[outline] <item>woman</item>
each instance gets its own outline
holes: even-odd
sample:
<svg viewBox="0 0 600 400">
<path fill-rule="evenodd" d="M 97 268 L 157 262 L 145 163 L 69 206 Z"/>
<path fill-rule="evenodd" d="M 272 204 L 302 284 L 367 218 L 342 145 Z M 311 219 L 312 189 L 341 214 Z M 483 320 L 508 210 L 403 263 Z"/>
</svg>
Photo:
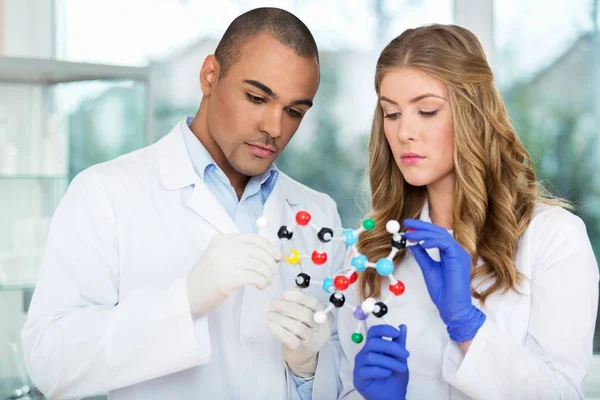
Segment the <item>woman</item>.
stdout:
<svg viewBox="0 0 600 400">
<path fill-rule="evenodd" d="M 583 399 L 582 383 L 590 366 L 598 296 L 598 267 L 582 220 L 565 210 L 566 202 L 547 196 L 537 185 L 531 159 L 511 125 L 480 42 L 470 31 L 454 25 L 433 25 L 405 31 L 383 50 L 376 67 L 375 86 L 378 98 L 369 146 L 369 169 L 375 229 L 362 234 L 358 250 L 374 263 L 390 253 L 390 234 L 386 230 L 386 221 L 397 220 L 405 227 L 404 239 L 418 243 L 396 254 L 394 277 L 404 283 L 406 291 L 389 302 L 385 322 L 372 316 L 366 320 L 371 327 L 363 347 L 350 340 L 357 324 L 351 313 L 339 310 L 339 335 L 344 355 L 341 366 L 342 398 L 355 398 L 357 392 L 367 399 Z M 368 268 L 346 295 L 349 302 L 359 303 L 368 297 L 387 298 L 387 279 Z"/>
</svg>

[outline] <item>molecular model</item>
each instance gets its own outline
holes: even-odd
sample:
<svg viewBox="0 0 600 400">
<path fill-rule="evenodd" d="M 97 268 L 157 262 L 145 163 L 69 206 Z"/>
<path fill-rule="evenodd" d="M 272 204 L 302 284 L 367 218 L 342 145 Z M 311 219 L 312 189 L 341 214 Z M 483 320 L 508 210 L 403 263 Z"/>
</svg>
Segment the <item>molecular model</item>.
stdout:
<svg viewBox="0 0 600 400">
<path fill-rule="evenodd" d="M 362 226 L 356 230 L 339 228 L 335 231 L 341 231 L 341 236 L 336 236 L 333 229 L 326 227 L 320 227 L 311 222 L 311 214 L 306 211 L 298 211 L 295 216 L 295 224 L 281 226 L 278 231 L 278 237 L 282 240 L 291 241 L 296 227 L 308 227 L 314 230 L 320 243 L 318 248 L 313 251 L 310 257 L 301 254 L 299 250 L 293 247 L 286 252 L 284 258 L 288 264 L 299 266 L 300 272 L 297 276 L 295 282 L 300 289 L 308 288 L 312 284 L 319 285 L 326 293 L 330 294 L 329 300 L 330 304 L 322 311 L 316 312 L 313 317 L 315 322 L 321 324 L 327 320 L 327 313 L 336 308 L 346 307 L 352 310 L 354 318 L 358 321 L 357 328 L 351 338 L 354 343 L 361 343 L 364 338 L 363 332 L 366 332 L 366 320 L 370 314 L 382 319 L 389 324 L 385 317 L 388 311 L 387 303 L 395 296 L 403 295 L 405 288 L 404 283 L 393 276 L 394 268 L 393 259 L 398 252 L 416 243 L 405 239 L 400 229 L 399 221 L 391 220 L 387 222 L 386 229 L 391 235 L 391 250 L 388 256 L 378 260 L 374 263 L 369 261 L 365 255 L 359 253 L 356 246 L 362 233 L 374 229 L 375 221 L 369 218 L 362 221 Z M 343 292 L 358 280 L 358 272 L 366 271 L 366 268 L 374 268 L 380 275 L 388 278 L 390 294 L 382 301 L 378 301 L 373 297 L 368 298 L 358 305 L 349 304 Z M 303 271 L 301 261 L 310 258 L 315 265 L 322 265 L 326 263 L 328 257 L 323 245 L 331 241 L 343 241 L 351 253 L 350 266 L 336 272 L 334 277 L 326 277 L 322 282 L 311 280 L 311 276 Z M 257 219 L 257 227 L 262 228 L 268 226 L 268 221 L 263 216 Z"/>
</svg>

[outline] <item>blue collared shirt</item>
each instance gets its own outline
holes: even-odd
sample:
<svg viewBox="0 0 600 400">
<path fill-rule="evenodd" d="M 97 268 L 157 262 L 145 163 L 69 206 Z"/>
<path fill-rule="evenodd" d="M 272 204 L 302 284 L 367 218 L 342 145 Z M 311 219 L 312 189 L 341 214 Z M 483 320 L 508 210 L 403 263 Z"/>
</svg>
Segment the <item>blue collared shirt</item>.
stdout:
<svg viewBox="0 0 600 400">
<path fill-rule="evenodd" d="M 203 180 L 207 187 L 229 214 L 239 228 L 240 232 L 251 233 L 257 233 L 256 220 L 262 215 L 264 206 L 277 181 L 279 172 L 274 164 L 262 174 L 251 178 L 246 186 L 240 199 L 238 199 L 236 192 L 226 175 L 216 164 L 212 157 L 189 128 L 192 119 L 188 117 L 186 121 L 188 129 L 184 129 L 184 139 L 187 150 L 194 168 L 199 177 Z"/>
<path fill-rule="evenodd" d="M 189 128 L 192 118 L 188 116 L 184 130 L 184 140 L 189 157 L 196 172 L 203 181 L 211 193 L 225 209 L 234 221 L 241 233 L 257 233 L 256 221 L 263 213 L 264 205 L 278 180 L 279 171 L 273 163 L 263 174 L 251 178 L 246 186 L 242 195 L 239 199 L 234 189 L 226 175 L 219 167 L 203 145 Z M 313 380 L 306 381 L 291 374 L 297 387 L 300 400 L 308 400 L 312 398 Z M 236 305 L 234 315 L 235 321 L 240 321 L 241 301 L 241 293 L 237 292 Z M 298 398 L 293 392 L 292 396 Z M 239 333 L 239 324 L 237 328 Z"/>
</svg>

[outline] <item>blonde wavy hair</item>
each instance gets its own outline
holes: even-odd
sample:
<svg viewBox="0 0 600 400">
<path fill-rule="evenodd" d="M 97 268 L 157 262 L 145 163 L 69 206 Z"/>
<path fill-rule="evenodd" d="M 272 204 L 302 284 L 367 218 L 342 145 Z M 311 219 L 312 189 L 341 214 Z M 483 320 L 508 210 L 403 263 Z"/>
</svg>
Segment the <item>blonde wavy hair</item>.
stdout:
<svg viewBox="0 0 600 400">
<path fill-rule="evenodd" d="M 435 24 L 407 30 L 388 44 L 381 53 L 376 66 L 375 88 L 379 97 L 381 81 L 387 72 L 403 67 L 415 68 L 443 82 L 447 86 L 453 117 L 454 140 L 453 157 L 456 184 L 454 194 L 453 229 L 455 239 L 472 257 L 472 280 L 481 277 L 493 283 L 482 292 L 472 289 L 473 295 L 484 303 L 488 296 L 497 291 L 515 290 L 521 277 L 514 264 L 518 241 L 530 222 L 537 202 L 569 207 L 567 202 L 550 196 L 537 182 L 532 161 L 510 122 L 502 99 L 493 81 L 493 75 L 480 42 L 472 32 L 459 26 Z M 390 249 L 390 235 L 384 230 L 387 220 L 418 219 L 426 200 L 426 187 L 414 187 L 405 181 L 394 159 L 383 129 L 383 111 L 378 102 L 375 111 L 370 139 L 368 173 L 372 199 L 372 217 L 376 222 L 375 229 L 362 234 L 358 249 L 371 260 L 387 257 Z M 382 277 L 370 268 L 360 274 L 359 285 L 361 298 L 381 296 Z M 397 266 L 405 254 L 406 250 L 398 253 L 394 261 Z M 484 262 L 475 269 L 479 257 Z"/>
</svg>

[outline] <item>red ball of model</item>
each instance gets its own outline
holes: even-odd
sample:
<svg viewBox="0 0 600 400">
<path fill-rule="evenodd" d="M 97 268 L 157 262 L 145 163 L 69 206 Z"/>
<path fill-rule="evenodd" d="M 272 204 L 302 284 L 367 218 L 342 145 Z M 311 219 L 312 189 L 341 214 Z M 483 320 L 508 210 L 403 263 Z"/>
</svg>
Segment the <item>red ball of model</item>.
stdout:
<svg viewBox="0 0 600 400">
<path fill-rule="evenodd" d="M 389 290 L 397 296 L 403 294 L 405 290 L 405 286 L 403 282 L 402 281 L 398 281 L 394 284 L 390 284 L 389 286 Z"/>
<path fill-rule="evenodd" d="M 355 270 L 355 272 L 353 272 L 349 278 L 350 285 L 351 284 L 352 284 L 356 282 L 358 278 L 358 274 Z"/>
<path fill-rule="evenodd" d="M 296 215 L 296 223 L 301 226 L 307 226 L 311 219 L 311 216 L 309 212 L 305 211 L 299 211 Z"/>
<path fill-rule="evenodd" d="M 312 252 L 311 258 L 313 263 L 317 265 L 321 265 L 327 262 L 327 253 L 323 252 L 321 253 L 315 250 L 315 251 Z"/>
<path fill-rule="evenodd" d="M 347 289 L 350 284 L 349 280 L 346 276 L 342 275 L 338 275 L 334 280 L 334 285 L 336 289 L 342 291 Z"/>
</svg>

